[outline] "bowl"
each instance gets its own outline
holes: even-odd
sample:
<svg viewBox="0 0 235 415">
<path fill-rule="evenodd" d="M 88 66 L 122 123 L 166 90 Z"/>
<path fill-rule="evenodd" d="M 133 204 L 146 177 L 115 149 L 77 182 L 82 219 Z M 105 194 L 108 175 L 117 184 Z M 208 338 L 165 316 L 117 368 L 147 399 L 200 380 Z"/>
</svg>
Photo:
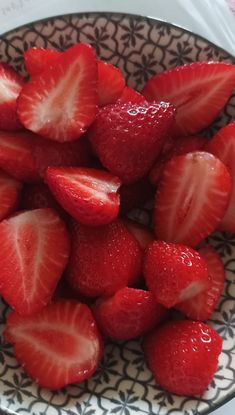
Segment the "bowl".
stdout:
<svg viewBox="0 0 235 415">
<path fill-rule="evenodd" d="M 182 413 L 188 415 L 208 413 L 235 396 L 235 317 L 233 313 L 235 309 L 235 235 L 217 233 L 208 238 L 222 256 L 225 265 L 227 280 L 219 305 L 209 322 L 223 337 L 223 350 L 219 360 L 218 369 L 211 384 L 205 394 L 200 398 L 186 398 L 167 393 L 156 385 L 150 372 L 145 365 L 140 340 L 115 344 L 111 342 L 106 345 L 105 355 L 98 370 L 90 380 L 77 385 L 72 385 L 58 391 L 52 391 L 40 388 L 26 375 L 15 359 L 11 348 L 0 336 L 0 408 L 3 412 L 38 415 L 97 415 L 116 414 L 133 415 L 137 413 L 149 415 L 159 414 L 164 415 Z M 195 61 L 216 60 L 235 63 L 235 59 L 225 51 L 199 36 L 168 23 L 140 16 L 111 13 L 85 13 L 54 17 L 17 28 L 1 36 L 0 41 L 0 59 L 9 63 L 24 75 L 23 52 L 28 48 L 34 46 L 63 50 L 77 42 L 88 42 L 95 48 L 99 57 L 120 67 L 124 74 L 129 85 L 139 90 L 151 76 L 168 68 Z M 210 134 L 233 119 L 235 115 L 235 95 L 233 95 L 225 108 L 208 132 Z M 147 223 L 150 219 L 147 207 L 145 211 L 134 211 L 135 219 Z M 0 334 L 3 330 L 8 307 L 1 299 Z"/>
</svg>

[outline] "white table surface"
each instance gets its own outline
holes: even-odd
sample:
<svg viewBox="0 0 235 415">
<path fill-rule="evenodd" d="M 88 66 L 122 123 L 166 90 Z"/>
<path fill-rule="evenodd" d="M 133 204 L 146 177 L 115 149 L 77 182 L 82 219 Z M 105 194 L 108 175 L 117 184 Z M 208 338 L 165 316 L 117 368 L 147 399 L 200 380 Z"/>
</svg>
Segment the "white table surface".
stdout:
<svg viewBox="0 0 235 415">
<path fill-rule="evenodd" d="M 186 28 L 207 38 L 225 49 L 235 56 L 235 0 L 0 0 L 0 34 L 4 32 L 26 23 L 50 16 L 76 12 L 101 11 L 110 11 L 131 13 L 154 17 L 173 23 Z M 233 400 L 212 413 L 212 415 L 235 415 L 235 398 Z M 234 15 L 232 12 L 232 7 L 234 10 Z"/>
</svg>

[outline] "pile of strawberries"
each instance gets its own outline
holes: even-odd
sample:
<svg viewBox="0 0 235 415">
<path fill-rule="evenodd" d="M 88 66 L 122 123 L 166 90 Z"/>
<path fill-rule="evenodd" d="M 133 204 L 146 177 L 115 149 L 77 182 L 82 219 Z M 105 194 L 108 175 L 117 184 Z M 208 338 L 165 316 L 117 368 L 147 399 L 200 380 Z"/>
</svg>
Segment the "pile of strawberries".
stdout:
<svg viewBox="0 0 235 415">
<path fill-rule="evenodd" d="M 98 60 L 91 46 L 84 44 L 77 44 L 63 52 L 33 48 L 26 51 L 24 58 L 30 80 L 24 79 L 6 64 L 0 63 L 0 247 L 0 293 L 13 310 L 8 317 L 4 334 L 6 340 L 14 345 L 15 355 L 30 376 L 42 386 L 54 389 L 89 378 L 97 368 L 103 352 L 103 336 L 120 341 L 144 336 L 143 346 L 148 364 L 159 384 L 170 392 L 191 396 L 203 394 L 215 374 L 223 341 L 215 330 L 203 322 L 211 316 L 223 290 L 225 275 L 221 259 L 211 246 L 202 246 L 201 241 L 217 229 L 235 233 L 235 123 L 225 126 L 210 140 L 196 134 L 212 122 L 226 103 L 235 87 L 235 65 L 218 62 L 198 62 L 169 70 L 154 76 L 147 82 L 141 94 L 128 87 L 119 69 Z M 129 220 L 126 215 L 134 208 L 143 206 L 146 201 L 155 198 L 152 229 Z M 178 309 L 185 317 L 181 320 L 168 320 L 170 308 Z"/>
</svg>

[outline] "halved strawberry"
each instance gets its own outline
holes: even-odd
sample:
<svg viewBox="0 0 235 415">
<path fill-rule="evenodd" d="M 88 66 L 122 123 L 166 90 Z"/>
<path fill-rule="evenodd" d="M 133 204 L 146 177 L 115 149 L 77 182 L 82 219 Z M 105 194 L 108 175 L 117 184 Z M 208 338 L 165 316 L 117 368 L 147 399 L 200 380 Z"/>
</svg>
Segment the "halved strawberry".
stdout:
<svg viewBox="0 0 235 415">
<path fill-rule="evenodd" d="M 140 289 L 126 287 L 116 292 L 113 296 L 105 298 L 101 298 L 97 300 L 92 309 L 99 328 L 103 335 L 118 340 L 129 340 L 142 335 L 153 329 L 154 327 L 165 319 L 168 311 L 162 305 L 157 304 L 151 292 Z"/>
<path fill-rule="evenodd" d="M 22 77 L 7 64 L 5 63 L 0 63 L 0 129 L 7 130 L 17 130 L 22 128 L 22 125 L 19 120 L 17 114 L 17 100 L 23 86 L 25 82 L 23 77 Z"/>
<path fill-rule="evenodd" d="M 42 387 L 53 389 L 58 389 L 72 383 L 78 383 L 90 377 L 95 371 L 98 365 L 102 355 L 103 347 L 102 341 L 91 312 L 85 304 L 70 300 L 60 300 L 45 307 L 38 313 L 31 316 L 21 316 L 14 312 L 8 317 L 4 335 L 6 340 L 14 345 L 14 349 L 16 357 L 27 373 Z"/>
<path fill-rule="evenodd" d="M 59 168 L 49 167 L 46 174 L 46 181 L 54 196 L 61 205 L 70 215 L 83 224 L 96 226 L 106 224 L 112 221 L 118 216 L 120 200 L 119 195 L 117 192 L 121 184 L 119 178 L 105 171 L 88 168 Z"/>
<path fill-rule="evenodd" d="M 210 152 L 220 159 L 226 166 L 231 174 L 232 180 L 232 189 L 231 196 L 228 207 L 222 220 L 219 224 L 218 227 L 220 230 L 233 233 L 235 232 L 235 123 L 232 123 L 220 129 L 216 135 L 210 141 L 206 147 L 206 151 Z"/>
<path fill-rule="evenodd" d="M 0 171 L 0 221 L 2 220 L 11 214 L 17 209 L 21 191 L 22 187 L 22 184 L 16 180 L 9 176 L 4 172 Z"/>
<path fill-rule="evenodd" d="M 165 71 L 152 77 L 146 84 L 142 92 L 148 101 L 161 100 L 171 102 L 177 109 L 174 131 L 175 136 L 193 134 L 198 132 L 209 125 L 215 119 L 226 103 L 230 96 L 235 86 L 235 65 L 221 62 L 194 62 Z"/>
<path fill-rule="evenodd" d="M 61 52 L 51 49 L 33 47 L 28 49 L 27 49 L 24 54 L 24 58 L 26 69 L 30 76 L 34 76 L 42 73 L 51 63 L 55 61 L 55 60 L 61 53 Z"/>
<path fill-rule="evenodd" d="M 73 46 L 60 55 L 53 64 L 49 65 L 42 73 L 32 78 L 23 88 L 18 100 L 18 115 L 23 125 L 28 129 L 50 139 L 62 142 L 75 140 L 81 136 L 94 119 L 97 111 L 97 64 L 94 50 L 88 45 L 80 43 Z"/>
<path fill-rule="evenodd" d="M 210 279 L 209 280 L 209 285 L 207 289 L 189 300 L 176 304 L 175 308 L 180 311 L 184 314 L 189 318 L 196 320 L 204 321 L 210 318 L 215 309 L 224 287 L 225 277 L 224 265 L 219 255 L 212 246 L 208 246 L 199 249 L 199 254 L 206 262 Z"/>
<path fill-rule="evenodd" d="M 119 68 L 118 68 L 113 65 L 99 60 L 98 63 L 98 102 L 99 106 L 104 106 L 110 104 L 115 103 L 122 93 L 125 86 L 125 80 Z"/>
<path fill-rule="evenodd" d="M 125 86 L 118 100 L 119 103 L 129 102 L 137 104 L 142 104 L 147 102 L 145 98 L 138 92 L 136 91 L 132 88 L 128 86 Z"/>
<path fill-rule="evenodd" d="M 118 290 L 128 285 L 130 281 L 137 280 L 141 273 L 142 252 L 138 242 L 126 227 L 124 222 L 118 219 L 109 224 L 97 227 L 84 226 L 74 221 L 71 228 L 71 236 L 72 240 L 71 253 L 66 274 L 69 283 L 75 291 L 86 296 L 93 297 L 112 295 Z"/>
<path fill-rule="evenodd" d="M 0 223 L 0 261 L 1 265 L 0 282 L 0 293 L 9 304 L 21 315 L 29 315 L 38 311 L 50 301 L 58 281 L 62 274 L 68 260 L 70 244 L 69 243 L 69 236 L 64 224 L 54 210 L 50 209 L 37 209 L 20 213 Z"/>
<path fill-rule="evenodd" d="M 123 185 L 120 188 L 120 210 L 122 214 L 126 214 L 131 210 L 135 208 L 144 206 L 145 202 L 149 201 L 149 200 L 153 199 L 154 195 L 154 188 L 146 177 L 145 177 L 134 183 Z"/>
<path fill-rule="evenodd" d="M 31 133 L 26 131 L 18 132 L 12 132 L 0 131 L 0 167 L 9 174 L 20 181 L 31 182 L 39 181 L 40 177 L 38 173 L 36 164 L 33 155 L 33 148 L 35 144 L 39 137 Z"/>
<path fill-rule="evenodd" d="M 216 157 L 206 152 L 194 152 L 189 154 L 174 157 L 166 164 L 156 195 L 156 200 L 154 216 L 155 230 L 158 239 L 164 240 L 170 242 L 177 242 L 192 246 L 196 246 L 200 241 L 216 229 L 222 218 L 227 208 L 229 202 L 232 184 L 230 175 L 224 164 Z"/>
</svg>

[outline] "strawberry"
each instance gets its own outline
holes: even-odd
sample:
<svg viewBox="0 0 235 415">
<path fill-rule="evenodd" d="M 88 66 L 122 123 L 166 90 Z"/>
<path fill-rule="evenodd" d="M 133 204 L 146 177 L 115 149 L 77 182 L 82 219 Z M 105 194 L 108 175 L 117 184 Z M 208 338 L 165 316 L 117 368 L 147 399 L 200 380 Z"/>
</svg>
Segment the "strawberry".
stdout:
<svg viewBox="0 0 235 415">
<path fill-rule="evenodd" d="M 189 137 L 180 137 L 173 140 L 169 140 L 169 144 L 168 149 L 164 149 L 165 151 L 161 153 L 160 157 L 158 159 L 152 168 L 149 174 L 149 179 L 152 185 L 156 186 L 161 178 L 166 162 L 176 155 L 181 155 L 185 154 L 189 152 L 198 151 L 202 150 L 206 145 L 208 141 L 206 138 L 198 136 L 193 136 Z"/>
<path fill-rule="evenodd" d="M 120 188 L 120 201 L 121 205 L 120 208 L 122 213 L 125 214 L 131 210 L 138 207 L 144 206 L 145 203 L 150 200 L 154 198 L 154 188 L 146 177 L 145 177 L 134 183 L 123 185 Z"/>
<path fill-rule="evenodd" d="M 177 109 L 174 131 L 174 136 L 190 135 L 198 132 L 212 123 L 227 102 L 235 86 L 235 66 L 231 64 L 219 62 L 196 62 L 173 68 L 153 76 L 146 84 L 142 93 L 148 101 L 161 100 L 171 102 Z"/>
<path fill-rule="evenodd" d="M 208 144 L 205 150 L 213 154 L 221 160 L 225 164 L 229 171 L 231 175 L 232 179 L 232 187 L 231 196 L 228 207 L 226 211 L 224 216 L 218 226 L 220 230 L 233 233 L 235 232 L 235 217 L 234 213 L 235 209 L 235 123 L 231 123 L 224 127 L 219 130 Z"/>
<path fill-rule="evenodd" d="M 93 297 L 109 295 L 113 294 L 118 290 L 128 285 L 129 281 L 135 280 L 141 273 L 141 250 L 139 244 L 120 219 L 109 224 L 98 227 L 89 227 L 73 222 L 71 229 L 72 245 L 70 258 L 66 274 L 68 282 L 74 290 L 86 296 Z"/>
<path fill-rule="evenodd" d="M 73 166 L 87 166 L 91 164 L 92 157 L 91 152 L 88 141 L 85 137 L 81 137 L 80 139 L 72 142 L 62 143 L 56 142 L 51 140 L 41 139 L 36 141 L 33 147 L 33 156 L 35 163 L 37 169 L 40 176 L 44 178 L 46 171 L 48 167 L 56 166 L 60 167 Z"/>
<path fill-rule="evenodd" d="M 21 209 L 26 210 L 30 210 L 42 208 L 52 208 L 56 210 L 62 217 L 65 213 L 53 196 L 49 188 L 43 183 L 34 183 L 32 184 L 28 184 L 24 185 L 21 197 Z"/>
<path fill-rule="evenodd" d="M 208 285 L 208 270 L 205 262 L 198 252 L 191 248 L 183 245 L 163 242 L 164 241 L 155 241 L 147 247 L 146 252 L 143 271 L 147 286 L 154 296 L 156 301 L 168 308 L 172 307 L 176 304 L 192 297 L 204 290 Z"/>
<path fill-rule="evenodd" d="M 126 287 L 116 292 L 112 297 L 98 299 L 93 307 L 93 313 L 99 328 L 104 335 L 116 340 L 129 340 L 139 336 L 141 336 L 151 330 L 165 318 L 167 314 L 167 310 L 159 304 L 157 304 L 152 294 L 148 291 Z"/>
<path fill-rule="evenodd" d="M 115 103 L 122 93 L 125 86 L 125 80 L 121 72 L 118 68 L 111 64 L 102 61 L 98 61 L 98 102 L 99 106 L 104 106 L 110 104 Z"/>
<path fill-rule="evenodd" d="M 98 226 L 106 224 L 112 221 L 118 216 L 120 199 L 117 191 L 121 184 L 119 178 L 105 171 L 95 169 L 64 167 L 49 167 L 46 174 L 46 180 L 49 187 L 56 199 L 67 212 L 78 221 L 86 225 Z"/>
<path fill-rule="evenodd" d="M 102 341 L 90 309 L 84 304 L 70 300 L 62 300 L 49 304 L 39 312 L 31 316 L 21 316 L 14 312 L 7 318 L 7 322 L 4 334 L 6 340 L 14 345 L 15 354 L 18 361 L 29 375 L 33 379 L 42 387 L 53 389 L 58 389 L 72 383 L 79 383 L 91 376 L 96 370 L 102 355 L 103 347 Z"/>
<path fill-rule="evenodd" d="M 152 333 L 148 335 L 144 343 L 144 349 L 149 367 L 153 374 L 157 383 L 169 392 L 186 396 L 195 396 L 203 394 L 212 380 L 217 368 L 218 362 L 218 358 L 222 349 L 222 339 L 214 329 L 206 324 L 198 322 L 184 320 L 182 321 L 172 321 L 165 324 L 158 328 Z"/>
<path fill-rule="evenodd" d="M 29 315 L 38 311 L 49 302 L 55 289 L 57 283 L 62 274 L 67 262 L 69 253 L 69 237 L 64 224 L 54 210 L 50 209 L 37 209 L 20 213 L 0 223 L 0 243 L 1 247 L 0 254 L 1 271 L 0 278 L 0 293 L 9 304 L 21 315 Z"/>
<path fill-rule="evenodd" d="M 31 77 L 42 73 L 47 67 L 53 63 L 54 63 L 57 58 L 61 53 L 55 50 L 42 48 L 33 47 L 28 49 L 27 49 L 24 54 L 24 58 L 26 69 L 29 74 Z"/>
<path fill-rule="evenodd" d="M 143 104 L 147 103 L 146 99 L 138 92 L 128 86 L 125 86 L 118 100 L 118 103 L 123 103 L 130 102 L 136 104 Z"/>
<path fill-rule="evenodd" d="M 88 45 L 80 43 L 73 46 L 59 56 L 54 63 L 50 65 L 41 73 L 33 78 L 23 87 L 18 100 L 18 115 L 23 125 L 28 129 L 50 139 L 61 142 L 77 140 L 94 120 L 97 110 L 97 64 L 94 50 Z"/>
<path fill-rule="evenodd" d="M 25 82 L 23 77 L 22 77 L 16 72 L 6 63 L 0 63 L 0 118 L 0 129 L 7 130 L 17 130 L 23 127 L 22 126 L 17 115 L 17 99 Z"/>
<path fill-rule="evenodd" d="M 33 148 L 35 144 L 36 140 L 38 140 L 38 136 L 26 131 L 18 132 L 12 132 L 0 131 L 0 167 L 9 174 L 15 178 L 21 181 L 30 182 L 34 182 L 40 180 L 35 161 L 33 155 Z"/>
<path fill-rule="evenodd" d="M 208 288 L 204 291 L 192 298 L 176 305 L 175 308 L 180 311 L 188 317 L 194 320 L 198 320 L 203 321 L 209 319 L 214 311 L 222 292 L 224 287 L 225 277 L 224 265 L 223 264 L 218 253 L 211 247 L 205 247 L 198 249 L 201 256 L 206 262 L 209 274 L 210 282 Z"/>
<path fill-rule="evenodd" d="M 164 240 L 170 242 L 177 242 L 192 246 L 196 246 L 202 239 L 206 237 L 215 230 L 225 213 L 229 201 L 231 189 L 231 177 L 225 165 L 218 159 L 209 153 L 203 152 L 194 152 L 189 154 L 174 157 L 166 164 L 156 195 L 156 202 L 154 215 L 155 231 L 158 239 Z"/>
<path fill-rule="evenodd" d="M 1 221 L 5 218 L 11 214 L 17 209 L 21 191 L 22 187 L 22 184 L 16 180 L 9 176 L 4 172 L 0 171 L 0 221 Z"/>
<path fill-rule="evenodd" d="M 138 242 L 142 250 L 144 251 L 149 244 L 154 241 L 155 237 L 153 231 L 149 228 L 141 224 L 129 219 L 127 221 L 127 218 L 124 222 L 129 231 L 131 232 Z"/>
<path fill-rule="evenodd" d="M 117 176 L 126 184 L 135 182 L 144 176 L 152 166 L 160 151 L 167 133 L 173 122 L 175 111 L 172 105 L 167 103 L 151 104 L 145 104 L 117 103 L 105 107 L 100 111 L 90 129 L 88 135 L 93 146 L 104 167 Z"/>
</svg>

